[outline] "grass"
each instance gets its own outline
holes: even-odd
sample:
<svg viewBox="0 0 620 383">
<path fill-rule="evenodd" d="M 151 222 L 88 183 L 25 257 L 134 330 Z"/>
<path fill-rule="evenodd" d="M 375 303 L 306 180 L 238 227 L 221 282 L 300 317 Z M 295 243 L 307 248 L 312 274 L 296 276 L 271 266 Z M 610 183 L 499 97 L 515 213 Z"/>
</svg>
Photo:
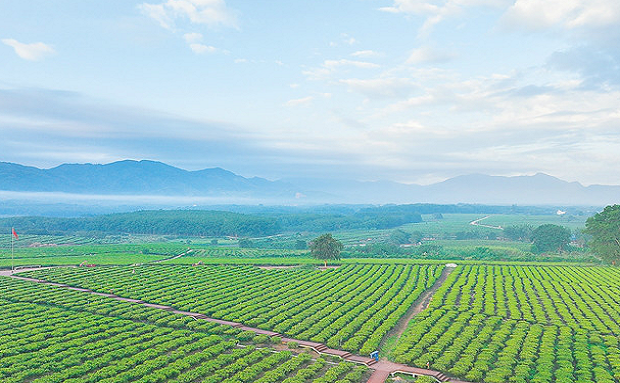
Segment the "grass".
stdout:
<svg viewBox="0 0 620 383">
<path fill-rule="evenodd" d="M 506 226 L 524 224 L 530 224 L 535 227 L 545 224 L 553 224 L 567 227 L 572 230 L 585 228 L 585 223 L 588 217 L 584 216 L 549 215 L 492 215 L 481 222 L 483 224 L 506 227 Z"/>
</svg>

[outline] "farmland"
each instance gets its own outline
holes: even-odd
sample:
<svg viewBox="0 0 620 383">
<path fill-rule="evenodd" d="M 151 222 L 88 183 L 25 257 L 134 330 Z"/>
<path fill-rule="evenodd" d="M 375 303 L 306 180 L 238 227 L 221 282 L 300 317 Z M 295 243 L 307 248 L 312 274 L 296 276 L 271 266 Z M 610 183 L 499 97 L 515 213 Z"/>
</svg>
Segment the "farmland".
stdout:
<svg viewBox="0 0 620 383">
<path fill-rule="evenodd" d="M 464 266 L 457 269 L 436 293 L 428 310 L 416 317 L 392 353 L 394 360 L 413 365 L 427 365 L 473 381 L 500 382 L 613 382 L 620 380 L 620 353 L 618 339 L 620 334 L 618 302 L 620 297 L 617 293 L 620 275 L 617 269 L 592 267 Z"/>
<path fill-rule="evenodd" d="M 129 268 L 125 267 L 88 269 L 62 268 L 28 272 L 28 276 L 82 287 L 103 292 L 110 292 L 131 298 L 159 304 L 170 305 L 180 310 L 198 312 L 213 317 L 276 331 L 292 337 L 326 343 L 330 347 L 368 354 L 376 349 L 382 339 L 420 294 L 432 285 L 441 272 L 440 266 L 348 265 L 334 270 L 322 271 L 312 268 L 305 268 L 265 270 L 249 266 L 241 267 L 206 266 L 197 268 L 178 266 Z"/>
<path fill-rule="evenodd" d="M 232 382 L 365 382 L 371 373 L 362 366 L 274 343 L 268 336 L 255 335 L 211 321 L 228 321 L 302 342 L 310 342 L 368 358 L 369 353 L 378 350 L 382 362 L 427 369 L 469 382 L 567 383 L 620 382 L 620 273 L 617 268 L 597 266 L 601 262 L 582 248 L 562 253 L 539 254 L 531 251 L 531 243 L 484 235 L 501 230 L 470 224 L 482 216 L 475 214 L 446 214 L 442 217 L 423 215 L 424 222 L 404 224 L 397 229 L 406 233 L 421 233 L 423 240 L 411 253 L 364 253 L 363 248 L 386 244 L 393 239 L 393 229 L 362 230 L 348 229 L 335 233 L 347 245 L 342 258 L 322 268 L 323 262 L 309 257 L 309 250 L 295 250 L 299 242 L 314 238 L 311 232 L 251 238 L 241 247 L 243 238 L 227 237 L 129 236 L 93 238 L 69 235 L 59 236 L 24 234 L 16 244 L 13 261 L 8 237 L 0 243 L 0 268 L 15 265 L 76 265 L 86 261 L 97 267 L 55 267 L 21 272 L 17 274 L 86 290 L 82 291 L 0 276 L 0 324 L 6 349 L 0 350 L 0 381 L 14 382 Z M 490 225 L 557 223 L 578 231 L 583 224 L 582 217 L 493 215 L 481 222 Z M 160 307 L 203 315 L 204 321 L 177 314 Z M 423 246 L 444 248 L 436 253 L 422 254 Z M 147 306 L 118 301 L 110 295 L 148 304 Z M 460 239 L 463 233 L 477 233 L 474 238 Z M 458 266 L 445 267 L 447 262 L 456 262 Z M 442 260 L 447 253 L 454 261 Z"/>
<path fill-rule="evenodd" d="M 343 258 L 399 258 L 475 260 L 543 261 L 566 262 L 597 262 L 596 258 L 580 247 L 570 246 L 568 252 L 540 254 L 533 252 L 531 242 L 510 240 L 504 236 L 502 230 L 471 225 L 472 221 L 486 218 L 480 222 L 493 226 L 557 224 L 570 228 L 578 240 L 585 221 L 584 215 L 527 215 L 493 214 L 489 216 L 478 214 L 453 214 L 447 213 L 438 218 L 433 214 L 422 214 L 423 222 L 408 223 L 389 229 L 380 228 L 370 229 L 339 229 L 334 234 L 345 246 Z M 229 258 L 227 262 L 238 263 L 238 259 L 250 259 L 250 263 L 255 262 L 268 263 L 267 258 L 280 262 L 288 262 L 279 259 L 306 258 L 308 253 L 304 248 L 317 234 L 310 231 L 298 232 L 287 232 L 273 236 L 253 237 L 191 237 L 174 235 L 112 234 L 98 237 L 78 235 L 40 235 L 21 233 L 19 240 L 14 241 L 16 265 L 57 265 L 78 264 L 84 261 L 89 263 L 114 265 L 152 262 L 185 252 L 189 248 L 188 258 L 196 258 L 178 261 L 192 264 L 196 262 L 219 263 L 222 258 Z M 10 266 L 11 237 L 7 235 L 0 238 L 0 267 Z M 416 240 L 407 238 L 412 244 L 395 243 L 392 238 L 395 231 L 407 236 L 417 236 L 421 245 L 417 247 Z M 312 263 L 308 260 L 293 259 L 294 263 Z"/>
<path fill-rule="evenodd" d="M 505 263 L 494 265 L 472 264 L 461 265 L 454 269 L 434 294 L 427 308 L 412 318 L 404 332 L 385 351 L 383 342 L 416 299 L 436 281 L 445 268 L 437 264 L 348 264 L 322 271 L 312 267 L 263 269 L 252 266 L 221 266 L 147 265 L 140 267 L 58 268 L 29 272 L 25 275 L 172 307 L 279 332 L 293 338 L 322 342 L 331 347 L 366 355 L 377 348 L 395 362 L 440 371 L 471 382 L 620 382 L 620 316 L 618 287 L 620 283 L 620 272 L 610 267 L 523 265 Z"/>
<path fill-rule="evenodd" d="M 63 245 L 53 246 L 19 247 L 15 249 L 13 260 L 11 260 L 11 248 L 0 249 L 0 266 L 10 266 L 12 262 L 16 265 L 75 265 L 85 262 L 93 264 L 128 264 L 152 262 L 165 259 L 187 251 L 187 247 L 180 244 L 110 244 L 102 245 L 89 243 L 82 245 Z"/>
<path fill-rule="evenodd" d="M 0 321 L 2 348 L 0 352 L 0 380 L 7 383 L 28 382 L 149 382 L 275 382 L 300 383 L 308 381 L 321 382 L 363 382 L 367 376 L 365 367 L 346 362 L 333 362 L 304 353 L 272 349 L 257 337 L 247 340 L 237 329 L 166 312 L 56 287 L 0 278 Z"/>
</svg>

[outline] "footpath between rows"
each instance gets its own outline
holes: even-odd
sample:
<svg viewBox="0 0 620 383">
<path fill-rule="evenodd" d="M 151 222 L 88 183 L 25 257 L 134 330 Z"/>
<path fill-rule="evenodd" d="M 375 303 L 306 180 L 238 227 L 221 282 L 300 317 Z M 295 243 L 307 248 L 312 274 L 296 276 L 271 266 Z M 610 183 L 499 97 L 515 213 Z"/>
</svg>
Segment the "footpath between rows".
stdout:
<svg viewBox="0 0 620 383">
<path fill-rule="evenodd" d="M 373 358 L 356 355 L 344 350 L 332 349 L 321 343 L 289 338 L 277 332 L 246 326 L 241 323 L 212 318 L 203 314 L 177 310 L 170 306 L 155 304 L 111 294 L 98 292 L 92 290 L 44 280 L 19 276 L 15 273 L 44 269 L 53 267 L 44 267 L 35 269 L 5 270 L 0 270 L 0 276 L 6 276 L 22 280 L 50 285 L 100 296 L 162 310 L 191 317 L 197 320 L 203 320 L 224 325 L 228 325 L 239 329 L 282 339 L 282 342 L 296 342 L 302 347 L 310 348 L 319 354 L 323 354 L 340 357 L 344 360 L 368 366 L 373 372 L 366 383 L 382 383 L 393 374 L 401 373 L 419 376 L 430 376 L 439 382 L 470 383 L 449 377 L 439 371 L 418 368 L 383 360 L 377 361 Z M 433 293 L 447 276 L 442 274 L 441 278 L 435 283 L 432 288 L 414 303 L 414 312 L 420 310 L 420 300 L 427 305 Z M 408 313 L 407 317 L 415 314 Z"/>
</svg>

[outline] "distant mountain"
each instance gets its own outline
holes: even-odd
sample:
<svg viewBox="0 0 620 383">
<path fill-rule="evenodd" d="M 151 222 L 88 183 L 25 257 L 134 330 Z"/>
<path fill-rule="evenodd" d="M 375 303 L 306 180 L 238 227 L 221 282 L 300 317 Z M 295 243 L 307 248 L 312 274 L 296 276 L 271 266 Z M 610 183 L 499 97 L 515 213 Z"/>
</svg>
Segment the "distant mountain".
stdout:
<svg viewBox="0 0 620 383">
<path fill-rule="evenodd" d="M 42 169 L 10 163 L 0 162 L 0 193 L 8 193 L 15 199 L 15 192 L 59 192 L 74 195 L 107 195 L 131 197 L 140 196 L 156 196 L 165 197 L 168 205 L 177 197 L 185 204 L 190 198 L 219 198 L 217 203 L 258 203 L 281 204 L 327 203 L 369 203 L 374 204 L 397 203 L 460 203 L 574 206 L 582 205 L 600 206 L 620 202 L 620 186 L 593 185 L 586 187 L 576 182 L 567 182 L 542 173 L 531 176 L 520 176 L 510 177 L 475 174 L 459 176 L 431 185 L 410 185 L 387 181 L 365 182 L 341 179 L 293 178 L 274 181 L 256 177 L 246 178 L 220 168 L 213 168 L 196 171 L 187 171 L 160 162 L 126 160 L 103 165 L 85 164 L 66 164 L 50 169 Z"/>
<path fill-rule="evenodd" d="M 84 194 L 96 194 L 178 196 L 215 196 L 226 195 L 231 193 L 256 197 L 266 193 L 285 196 L 294 194 L 289 185 L 279 182 L 274 182 L 259 178 L 246 178 L 220 168 L 213 168 L 196 171 L 187 171 L 156 161 L 136 161 L 126 160 L 103 165 L 85 164 L 65 164 L 49 169 L 41 169 L 10 163 L 0 163 L 0 190 L 11 191 L 50 192 L 58 192 Z"/>
<path fill-rule="evenodd" d="M 453 201 L 455 196 L 459 196 L 460 202 L 492 204 L 551 205 L 566 205 L 570 206 L 583 205 L 603 205 L 615 203 L 620 203 L 620 186 L 612 186 L 594 185 L 586 187 L 577 182 L 567 182 L 542 173 L 531 176 L 517 176 L 509 177 L 475 174 L 455 177 L 442 182 L 427 186 L 426 191 L 427 195 L 438 201 Z"/>
</svg>

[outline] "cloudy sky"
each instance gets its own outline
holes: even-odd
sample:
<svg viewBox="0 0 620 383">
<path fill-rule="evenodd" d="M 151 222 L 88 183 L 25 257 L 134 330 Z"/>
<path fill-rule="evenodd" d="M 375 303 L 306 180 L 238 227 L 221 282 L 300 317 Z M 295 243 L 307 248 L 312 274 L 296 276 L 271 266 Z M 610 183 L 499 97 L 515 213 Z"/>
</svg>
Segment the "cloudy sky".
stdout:
<svg viewBox="0 0 620 383">
<path fill-rule="evenodd" d="M 260 1 L 240 0 L 81 0 L 0 0 L 0 160 L 50 168 L 62 163 L 105 163 L 123 159 L 154 159 L 190 170 L 219 166 L 243 175 L 276 179 L 284 177 L 342 177 L 365 180 L 386 179 L 410 183 L 430 183 L 461 174 L 517 175 L 541 172 L 586 184 L 620 184 L 620 2 L 616 0 L 279 0 Z"/>
</svg>

